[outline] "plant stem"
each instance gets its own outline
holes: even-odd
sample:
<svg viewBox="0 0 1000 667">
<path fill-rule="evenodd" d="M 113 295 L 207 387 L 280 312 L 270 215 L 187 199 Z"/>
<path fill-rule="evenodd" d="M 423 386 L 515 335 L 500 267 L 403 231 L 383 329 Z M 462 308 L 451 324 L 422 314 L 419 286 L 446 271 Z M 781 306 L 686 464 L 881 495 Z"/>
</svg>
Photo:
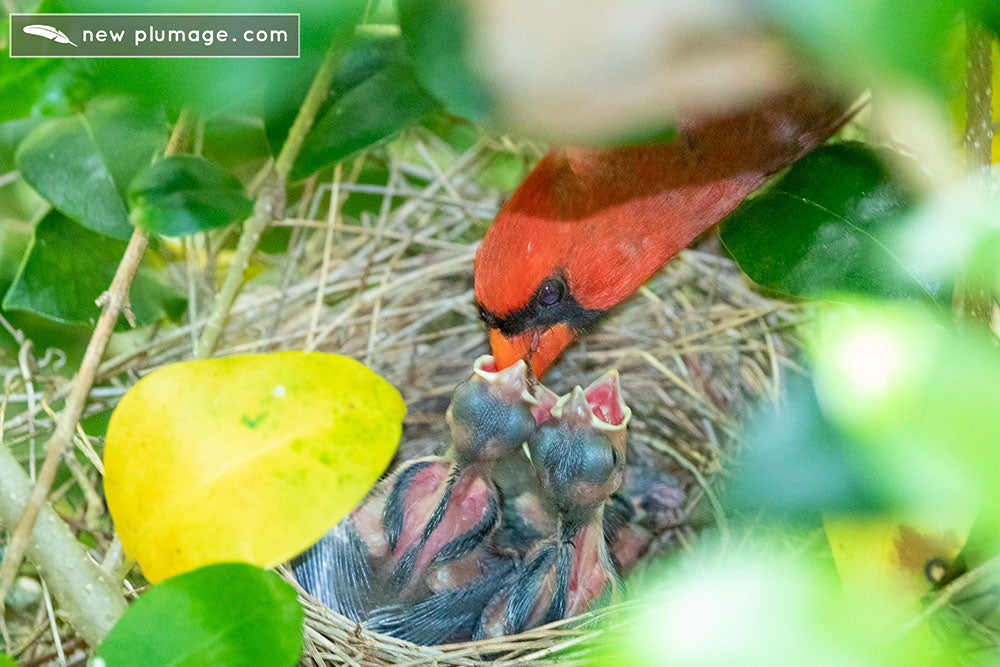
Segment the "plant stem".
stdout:
<svg viewBox="0 0 1000 667">
<path fill-rule="evenodd" d="M 212 309 L 194 352 L 195 359 L 209 358 L 215 350 L 231 308 L 243 284 L 245 272 L 263 231 L 272 220 L 284 217 L 284 198 L 287 179 L 322 103 L 326 97 L 334 75 L 339 49 L 331 46 L 327 51 L 272 169 L 257 197 L 253 216 L 244 223 L 236 251 L 223 284 L 213 303 Z"/>
<path fill-rule="evenodd" d="M 54 432 L 46 444 L 45 459 L 29 494 L 14 500 L 18 479 L 12 470 L 3 471 L 3 501 L 0 505 L 0 520 L 9 527 L 16 526 L 6 548 L 0 568 L 0 607 L 12 583 L 25 553 L 35 543 L 35 554 L 48 558 L 49 548 L 56 548 L 58 567 L 48 569 L 47 575 L 59 578 L 63 575 L 52 571 L 64 569 L 86 575 L 87 571 L 67 549 L 66 545 L 53 547 L 61 538 L 59 533 L 35 524 L 43 512 L 53 521 L 62 523 L 45 503 L 63 454 L 68 448 L 85 406 L 99 366 L 119 316 L 124 310 L 128 318 L 128 292 L 149 240 L 144 231 L 134 230 L 109 288 L 97 301 L 102 310 Z M 164 151 L 167 156 L 176 153 L 183 144 L 191 128 L 190 114 L 183 110 Z M 92 608 L 87 611 L 97 619 L 120 615 L 122 609 L 113 606 L 107 609 Z M 62 605 L 66 605 L 67 588 L 55 585 L 50 579 L 49 584 Z M 45 538 L 58 541 L 37 547 Z M 88 585 L 94 585 L 93 576 L 83 580 Z M 89 563 L 89 558 L 80 550 L 81 557 Z"/>
<path fill-rule="evenodd" d="M 966 52 L 967 56 L 966 79 L 966 109 L 967 113 L 966 132 L 964 142 L 967 168 L 971 173 L 978 174 L 990 171 L 992 159 L 993 125 L 992 112 L 992 35 L 983 25 L 970 16 L 966 18 Z"/>
<path fill-rule="evenodd" d="M 967 169 L 971 179 L 982 181 L 983 187 L 990 187 L 989 180 L 992 158 L 993 129 L 992 108 L 992 37 L 990 32 L 971 16 L 966 16 L 966 101 L 967 119 L 964 143 Z M 990 257 L 979 257 L 974 252 L 957 278 L 954 291 L 953 308 L 956 318 L 977 324 L 990 331 L 993 311 L 996 269 Z"/>
<path fill-rule="evenodd" d="M 103 572 L 91 559 L 65 522 L 46 504 L 40 509 L 40 516 L 26 549 L 27 555 L 36 566 L 72 627 L 92 646 L 97 646 L 124 611 L 127 605 L 117 580 Z M 17 520 L 32 490 L 32 484 L 17 461 L 6 447 L 0 447 L 0 514 L 0 523 L 10 527 Z"/>
</svg>

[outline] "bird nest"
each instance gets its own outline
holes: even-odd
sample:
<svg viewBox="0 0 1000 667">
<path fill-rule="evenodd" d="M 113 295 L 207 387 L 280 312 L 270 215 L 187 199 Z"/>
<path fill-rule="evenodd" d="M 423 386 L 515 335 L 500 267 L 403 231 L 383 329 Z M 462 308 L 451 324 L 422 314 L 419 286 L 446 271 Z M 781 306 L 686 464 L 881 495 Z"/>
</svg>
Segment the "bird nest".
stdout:
<svg viewBox="0 0 1000 667">
<path fill-rule="evenodd" d="M 389 145 L 371 151 L 343 169 L 291 186 L 285 220 L 276 222 L 263 239 L 267 252 L 257 254 L 249 280 L 230 312 L 217 355 L 311 348 L 358 358 L 398 388 L 409 407 L 395 463 L 434 452 L 448 437 L 444 417 L 454 386 L 468 376 L 473 360 L 489 350 L 473 296 L 473 260 L 476 247 L 508 190 L 490 183 L 497 160 L 531 167 L 540 152 L 482 136 L 460 151 L 425 128 L 416 128 Z M 808 314 L 803 307 L 760 295 L 711 238 L 683 252 L 628 301 L 618 306 L 564 354 L 544 382 L 560 394 L 616 367 L 632 414 L 629 455 L 676 477 L 686 497 L 674 520 L 655 540 L 645 562 L 693 544 L 700 526 L 727 521 L 715 493 L 739 442 L 741 420 L 753 403 L 779 398 L 783 376 L 798 371 L 795 328 Z M 485 641 L 427 647 L 369 632 L 299 590 L 306 613 L 304 664 L 382 665 L 387 664 L 473 665 L 489 660 L 497 664 L 569 664 L 593 659 L 603 633 L 623 622 L 635 601 L 608 607 L 515 635 Z M 104 361 L 97 382 L 106 382 L 126 372 L 136 379 L 167 363 L 189 359 L 215 291 L 216 270 L 224 267 L 232 242 L 222 235 L 184 248 L 170 267 L 176 282 L 187 286 L 194 322 L 159 331 Z M 113 386 L 90 403 L 89 412 L 105 410 L 126 388 Z M 7 428 L 13 437 L 27 426 L 15 423 Z"/>
</svg>

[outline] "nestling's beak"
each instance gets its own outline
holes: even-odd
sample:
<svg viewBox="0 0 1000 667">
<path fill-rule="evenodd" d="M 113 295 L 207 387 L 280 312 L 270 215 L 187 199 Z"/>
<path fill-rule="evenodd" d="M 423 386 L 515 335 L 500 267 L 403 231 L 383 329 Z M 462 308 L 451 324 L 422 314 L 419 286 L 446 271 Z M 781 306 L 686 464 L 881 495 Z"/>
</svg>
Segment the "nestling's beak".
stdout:
<svg viewBox="0 0 1000 667">
<path fill-rule="evenodd" d="M 496 329 L 490 329 L 490 344 L 497 367 L 501 370 L 523 359 L 536 377 L 540 377 L 562 351 L 575 338 L 575 334 L 566 324 L 558 324 L 546 329 L 534 329 L 509 338 Z"/>
</svg>

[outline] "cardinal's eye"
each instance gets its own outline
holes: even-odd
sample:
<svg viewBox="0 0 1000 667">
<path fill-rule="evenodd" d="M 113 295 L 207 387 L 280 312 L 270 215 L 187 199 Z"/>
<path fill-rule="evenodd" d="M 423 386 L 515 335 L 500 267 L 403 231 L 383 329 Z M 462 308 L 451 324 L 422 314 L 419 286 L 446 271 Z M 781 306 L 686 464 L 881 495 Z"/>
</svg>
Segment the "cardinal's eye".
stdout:
<svg viewBox="0 0 1000 667">
<path fill-rule="evenodd" d="M 562 280 L 555 278 L 549 278 L 541 283 L 538 294 L 538 302 L 543 306 L 551 306 L 556 304 L 561 301 L 566 291 L 566 287 Z"/>
</svg>

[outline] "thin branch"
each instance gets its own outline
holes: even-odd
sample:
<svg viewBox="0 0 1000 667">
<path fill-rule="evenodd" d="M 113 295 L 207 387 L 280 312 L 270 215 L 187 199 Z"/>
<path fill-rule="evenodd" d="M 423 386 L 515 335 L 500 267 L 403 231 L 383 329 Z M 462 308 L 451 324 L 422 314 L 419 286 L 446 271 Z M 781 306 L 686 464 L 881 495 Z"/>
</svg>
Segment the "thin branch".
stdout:
<svg viewBox="0 0 1000 667">
<path fill-rule="evenodd" d="M 26 549 L 29 558 L 36 565 L 71 626 L 92 646 L 97 646 L 124 611 L 127 605 L 117 581 L 108 576 L 93 562 L 68 526 L 49 504 L 45 502 Z M 8 526 L 13 525 L 26 503 L 32 488 L 30 481 L 18 462 L 5 447 L 0 447 L 0 488 L 4 489 L 0 497 L 0 522 Z"/>
<path fill-rule="evenodd" d="M 993 131 L 992 106 L 992 34 L 972 16 L 966 16 L 966 102 L 967 118 L 964 144 L 966 156 L 966 163 L 970 178 L 982 181 L 987 188 L 992 160 Z M 990 330 L 993 313 L 996 269 L 991 258 L 981 258 L 974 255 L 966 260 L 966 266 L 957 278 L 954 290 L 953 309 L 956 317 Z"/>
<path fill-rule="evenodd" d="M 916 616 L 907 623 L 900 631 L 900 635 L 907 634 L 926 621 L 948 604 L 955 596 L 976 583 L 986 580 L 1000 578 L 1000 556 L 997 556 L 966 572 L 945 586 L 931 602 Z"/>
<path fill-rule="evenodd" d="M 319 282 L 317 288 L 306 341 L 306 346 L 311 348 L 318 322 L 323 302 L 324 288 L 327 278 L 333 243 L 333 228 L 338 219 L 340 207 L 340 190 L 342 170 L 340 162 L 335 166 L 331 192 L 331 199 L 328 214 L 328 218 L 324 240 L 324 247 L 320 270 Z"/>
<path fill-rule="evenodd" d="M 23 508 L 18 507 L 19 521 L 6 511 L 0 511 L 0 518 L 6 526 L 16 525 L 6 548 L 0 568 L 0 606 L 8 591 L 35 532 L 36 545 L 41 528 L 35 528 L 39 515 L 48 511 L 57 523 L 62 523 L 51 509 L 46 509 L 46 499 L 51 488 L 64 452 L 68 449 L 84 409 L 100 363 L 120 314 L 127 309 L 129 289 L 147 245 L 148 239 L 145 232 L 134 230 L 109 288 L 98 300 L 102 311 L 68 395 L 59 421 L 53 434 L 46 444 L 45 459 Z M 176 153 L 184 143 L 191 127 L 190 113 L 182 111 L 165 150 L 166 157 Z M 5 497 L 5 509 L 12 509 L 9 497 Z M 90 610 L 90 613 L 101 616 L 104 611 Z M 56 585 L 52 585 L 53 589 L 60 598 Z M 0 485 L 7 491 L 7 483 Z M 66 604 L 65 599 L 59 599 L 62 604 Z"/>
<path fill-rule="evenodd" d="M 231 308 L 243 284 L 246 270 L 263 231 L 272 220 L 284 217 L 285 188 L 288 177 L 321 105 L 328 93 L 333 77 L 340 50 L 331 45 L 326 54 L 270 173 L 265 180 L 256 199 L 254 215 L 244 223 L 235 254 L 229 267 L 223 285 L 215 299 L 204 329 L 195 350 L 194 359 L 209 358 L 215 350 Z"/>
</svg>

